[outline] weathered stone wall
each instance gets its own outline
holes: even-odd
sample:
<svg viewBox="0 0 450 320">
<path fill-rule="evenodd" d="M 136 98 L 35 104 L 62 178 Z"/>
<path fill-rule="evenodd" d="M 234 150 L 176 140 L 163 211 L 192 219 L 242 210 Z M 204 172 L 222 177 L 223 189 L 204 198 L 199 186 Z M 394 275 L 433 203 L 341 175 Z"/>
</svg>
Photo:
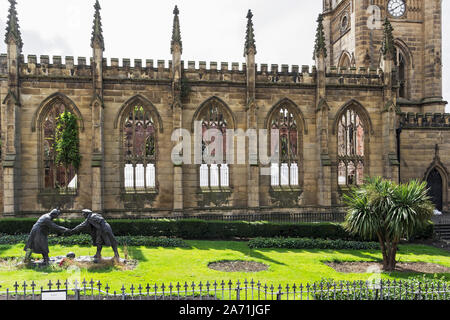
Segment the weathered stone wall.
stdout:
<svg viewBox="0 0 450 320">
<path fill-rule="evenodd" d="M 21 211 L 30 212 L 45 210 L 45 199 L 41 199 L 38 195 L 39 191 L 39 170 L 42 170 L 41 163 L 37 160 L 41 158 L 39 152 L 43 150 L 39 148 L 39 138 L 41 130 L 38 125 L 34 131 L 32 129 L 35 124 L 33 123 L 35 115 L 41 104 L 45 99 L 53 94 L 58 93 L 65 95 L 71 99 L 80 111 L 84 124 L 84 129 L 80 130 L 80 148 L 83 164 L 80 169 L 78 176 L 80 189 L 78 197 L 76 198 L 75 207 L 89 207 L 91 204 L 91 167 L 86 164 L 91 164 L 91 125 L 91 117 L 90 102 L 92 98 L 91 82 L 87 81 L 77 81 L 69 82 L 52 79 L 28 79 L 24 78 L 21 83 L 21 96 L 22 100 L 21 113 L 22 161 L 21 165 L 22 171 L 21 177 L 22 181 L 21 204 Z"/>
<path fill-rule="evenodd" d="M 149 100 L 156 109 L 162 119 L 163 124 L 157 124 L 158 128 L 162 125 L 163 131 L 157 130 L 157 184 L 159 187 L 159 193 L 152 205 L 157 208 L 168 210 L 172 210 L 173 166 L 171 160 L 171 135 L 172 131 L 171 110 L 169 103 L 170 85 L 161 83 L 137 83 L 130 81 L 117 81 L 107 80 L 104 85 L 105 121 L 104 119 L 105 155 L 105 186 L 104 207 L 110 209 L 124 209 L 125 205 L 121 199 L 121 191 L 120 177 L 123 173 L 123 169 L 120 164 L 120 154 L 122 151 L 122 142 L 120 138 L 123 129 L 120 123 L 117 128 L 114 124 L 118 121 L 119 113 L 123 105 L 130 99 L 137 95 L 140 95 Z"/>
<path fill-rule="evenodd" d="M 170 70 L 171 63 L 158 62 L 156 67 L 149 59 L 144 67 L 138 59 L 132 67 L 126 58 L 119 67 L 116 59 L 111 59 L 111 65 L 104 59 L 103 93 L 104 107 L 104 208 L 106 212 L 123 215 L 135 214 L 141 210 L 146 213 L 170 214 L 173 209 L 173 177 L 174 167 L 171 161 L 171 148 L 172 120 Z M 85 64 L 85 59 L 79 58 L 79 64 L 74 64 L 71 57 L 67 57 L 64 65 L 59 57 L 53 57 L 53 63 L 45 56 L 41 56 L 39 63 L 32 55 L 21 66 L 21 112 L 22 162 L 20 210 L 23 214 L 44 211 L 46 207 L 39 195 L 39 136 L 39 130 L 36 115 L 48 97 L 57 94 L 64 95 L 74 103 L 82 117 L 82 129 L 80 133 L 82 163 L 79 175 L 79 193 L 70 209 L 75 210 L 91 207 L 92 201 L 92 124 L 92 86 L 90 66 Z M 318 154 L 316 123 L 316 72 L 315 68 L 282 65 L 281 69 L 275 64 L 270 69 L 263 63 L 257 70 L 256 97 L 258 129 L 267 129 L 268 116 L 275 105 L 284 99 L 293 104 L 302 118 L 301 135 L 302 160 L 300 177 L 302 193 L 296 211 L 320 210 L 318 195 L 318 169 L 320 165 Z M 162 131 L 157 133 L 158 149 L 157 174 L 158 194 L 152 203 L 132 208 L 121 197 L 122 193 L 120 179 L 123 170 L 120 165 L 121 133 L 120 125 L 116 127 L 121 110 L 130 99 L 140 95 L 152 103 L 161 118 Z M 231 111 L 235 120 L 234 129 L 247 130 L 245 66 L 233 63 L 230 70 L 225 62 L 217 69 L 217 63 L 210 63 L 209 69 L 203 61 L 196 67 L 191 61 L 183 72 L 189 84 L 190 93 L 183 101 L 183 127 L 191 132 L 195 114 L 204 102 L 214 97 L 222 100 Z M 334 119 L 339 109 L 352 99 L 359 102 L 370 115 L 373 128 L 378 127 L 380 120 L 379 111 L 382 105 L 382 87 L 379 73 L 361 69 L 358 73 L 351 71 L 329 70 L 327 78 L 327 99 L 330 105 L 329 131 L 333 133 Z M 183 178 L 184 210 L 189 213 L 208 212 L 215 207 L 213 203 L 201 203 L 211 195 L 200 192 L 199 183 L 199 165 L 183 165 Z M 245 213 L 248 199 L 248 165 L 232 165 L 230 169 L 230 181 L 231 191 L 223 208 Z M 370 137 L 370 165 L 367 169 L 370 174 L 382 174 L 379 156 L 381 148 L 379 134 L 376 130 Z M 270 176 L 260 176 L 260 208 L 277 208 L 276 201 L 270 193 Z M 333 178 L 332 205 L 338 205 L 340 192 L 337 187 L 336 156 L 337 143 L 335 135 L 330 135 Z"/>
<path fill-rule="evenodd" d="M 326 41 L 316 42 L 323 47 L 315 52 L 318 67 L 259 64 L 255 66 L 256 52 L 250 11 L 248 17 L 245 63 L 183 62 L 178 16 L 179 12 L 176 7 L 171 51 L 175 64 L 162 60 L 103 59 L 103 37 L 98 27 L 100 7 L 96 6 L 96 33 L 92 40 L 93 59 L 53 56 L 20 56 L 21 40 L 11 36 L 7 45 L 8 55 L 0 54 L 0 76 L 1 128 L 3 171 L 0 178 L 2 192 L 0 201 L 3 214 L 37 214 L 49 209 L 53 200 L 41 194 L 42 169 L 39 120 L 42 111 L 52 99 L 59 99 L 70 105 L 80 118 L 80 135 L 82 162 L 78 175 L 79 189 L 72 203 L 68 202 L 65 209 L 99 208 L 109 214 L 118 216 L 155 214 L 164 215 L 216 212 L 240 213 L 294 211 L 326 212 L 340 210 L 340 198 L 345 189 L 338 187 L 337 118 L 346 107 L 354 107 L 361 115 L 365 128 L 365 175 L 387 177 L 404 181 L 419 177 L 431 163 L 438 163 L 447 184 L 449 115 L 443 114 L 441 62 L 441 21 L 440 0 L 410 0 L 406 17 L 393 20 L 395 44 L 404 50 L 409 68 L 409 100 L 397 100 L 392 61 L 384 57 L 380 68 L 380 53 L 384 29 L 369 30 L 367 23 L 369 2 L 344 0 L 331 7 L 325 4 L 323 24 Z M 193 122 L 201 106 L 212 99 L 221 102 L 231 115 L 230 129 L 268 129 L 269 114 L 281 103 L 287 103 L 295 111 L 299 125 L 300 143 L 299 186 L 287 189 L 270 187 L 270 176 L 258 174 L 263 167 L 244 164 L 230 166 L 230 187 L 214 192 L 200 188 L 198 164 L 175 167 L 171 160 L 173 129 L 181 127 L 193 133 Z M 136 100 L 143 103 L 154 112 L 157 129 L 156 193 L 126 195 L 122 186 L 123 166 L 121 120 L 124 109 Z M 354 59 L 350 68 L 335 68 L 344 50 Z M 401 162 L 399 167 L 396 151 L 396 130 L 400 126 L 403 130 L 400 147 Z M 386 0 L 369 1 L 379 6 L 384 18 Z M 429 159 L 436 145 L 441 147 L 440 158 L 437 152 Z M 344 15 L 348 20 L 347 26 L 342 25 Z M 329 52 L 325 60 L 324 45 Z"/>
<path fill-rule="evenodd" d="M 383 39 L 383 28 L 382 23 L 387 15 L 394 29 L 393 34 L 396 44 L 405 55 L 408 72 L 407 77 L 407 90 L 406 97 L 410 100 L 419 102 L 424 98 L 442 98 L 442 37 L 441 4 L 439 0 L 424 1 L 420 0 L 408 1 L 406 14 L 398 19 L 387 14 L 386 0 L 364 1 L 341 1 L 341 2 L 334 9 L 327 12 L 325 17 L 327 44 L 330 53 L 329 64 L 336 67 L 343 52 L 354 54 L 356 65 L 369 67 L 365 64 L 367 53 L 371 58 L 371 67 L 378 66 L 380 59 L 380 50 Z M 443 112 L 444 108 L 435 106 L 430 107 L 414 104 L 404 104 L 405 112 Z M 368 9 L 370 4 L 379 6 L 381 22 L 378 28 L 369 28 L 368 23 L 372 17 L 373 12 Z M 342 17 L 350 13 L 351 20 L 348 28 L 342 28 Z"/>
<path fill-rule="evenodd" d="M 417 179 L 426 181 L 427 175 L 432 168 L 437 168 L 443 181 L 443 208 L 445 212 L 450 212 L 450 204 L 449 200 L 450 190 L 449 170 L 450 166 L 450 115 L 445 115 L 445 119 L 442 115 L 428 117 L 428 122 L 422 122 L 421 115 L 411 114 L 407 115 L 403 114 L 401 122 L 403 127 L 401 135 L 400 144 L 401 181 L 406 182 L 412 179 Z M 442 117 L 442 121 L 436 119 Z M 416 121 L 419 117 L 420 122 Z"/>
<path fill-rule="evenodd" d="M 333 13 L 329 20 L 330 56 L 330 65 L 336 66 L 339 64 L 339 60 L 344 52 L 349 55 L 350 62 L 354 53 L 355 43 L 355 27 L 356 19 L 355 11 L 351 1 L 342 1 Z"/>
</svg>

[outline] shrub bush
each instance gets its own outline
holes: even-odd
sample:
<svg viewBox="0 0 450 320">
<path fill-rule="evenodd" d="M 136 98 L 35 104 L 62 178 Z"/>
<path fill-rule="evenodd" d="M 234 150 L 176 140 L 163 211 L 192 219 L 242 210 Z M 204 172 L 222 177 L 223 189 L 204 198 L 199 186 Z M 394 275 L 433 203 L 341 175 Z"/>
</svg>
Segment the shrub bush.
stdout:
<svg viewBox="0 0 450 320">
<path fill-rule="evenodd" d="M 432 239 L 434 234 L 434 224 L 431 222 L 424 227 L 418 228 L 415 233 L 411 238 L 411 240 L 423 240 Z"/>
<path fill-rule="evenodd" d="M 196 219 L 173 220 L 165 219 L 160 220 L 142 219 L 138 220 L 116 219 L 107 220 L 116 236 L 137 236 L 178 238 L 194 240 L 227 240 L 237 238 L 255 238 L 259 237 L 272 238 L 279 237 L 325 239 L 360 240 L 359 238 L 352 236 L 344 230 L 342 224 L 336 223 L 282 223 L 260 222 L 249 222 L 207 221 Z M 6 219 L 0 219 L 0 233 L 12 235 L 21 234 L 28 234 L 31 230 L 37 219 L 31 218 L 16 219 L 8 218 Z M 84 220 L 78 219 L 76 220 L 56 220 L 55 223 L 71 229 L 79 224 Z M 420 238 L 431 238 L 433 233 L 433 229 L 431 225 L 430 227 L 424 230 L 420 231 Z"/>
<path fill-rule="evenodd" d="M 248 245 L 251 249 L 264 248 L 274 248 L 297 249 L 332 249 L 341 250 L 345 249 L 356 250 L 380 250 L 380 244 L 373 242 L 348 241 L 342 240 L 309 239 L 307 238 L 258 238 L 249 241 Z"/>
<path fill-rule="evenodd" d="M 119 246 L 127 245 L 128 246 L 164 247 L 190 247 L 187 243 L 180 239 L 174 238 L 160 238 L 140 236 L 119 236 L 115 238 L 118 242 Z M 74 246 L 92 246 L 92 240 L 90 235 L 81 234 L 83 235 L 75 235 L 67 237 L 61 237 L 49 236 L 48 241 L 49 245 Z M 0 245 L 6 245 L 25 244 L 28 238 L 28 235 L 0 235 Z"/>
<path fill-rule="evenodd" d="M 333 301 L 344 300 L 350 301 L 355 299 L 356 296 L 358 300 L 406 300 L 446 300 L 448 294 L 444 291 L 436 290 L 433 288 L 444 288 L 449 286 L 448 282 L 444 277 L 440 278 L 429 278 L 425 275 L 400 280 L 400 282 L 393 283 L 388 280 L 374 281 L 367 283 L 363 281 L 341 281 L 337 282 L 331 279 L 325 279 L 319 282 L 314 283 L 310 288 L 312 288 L 311 297 L 315 300 L 329 300 Z M 383 286 L 382 290 L 378 287 Z M 321 288 L 327 288 L 322 291 Z"/>
</svg>

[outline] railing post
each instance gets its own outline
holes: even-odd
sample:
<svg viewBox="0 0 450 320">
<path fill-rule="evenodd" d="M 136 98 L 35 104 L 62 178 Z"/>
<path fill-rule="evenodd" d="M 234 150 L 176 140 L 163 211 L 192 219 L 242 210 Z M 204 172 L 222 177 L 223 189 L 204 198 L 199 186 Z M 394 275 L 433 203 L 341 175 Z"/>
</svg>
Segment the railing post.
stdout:
<svg viewBox="0 0 450 320">
<path fill-rule="evenodd" d="M 15 300 L 18 300 L 18 290 L 19 286 L 17 282 L 17 280 L 14 285 L 15 291 Z"/>
<path fill-rule="evenodd" d="M 24 294 L 24 298 L 23 296 L 24 300 L 26 300 L 26 289 L 28 286 L 26 283 L 26 281 L 24 281 L 23 286 Z"/>
<path fill-rule="evenodd" d="M 80 300 L 80 288 L 78 286 L 78 282 L 76 279 L 74 282 L 74 288 L 73 290 L 75 294 L 75 300 L 78 301 Z"/>
<path fill-rule="evenodd" d="M 91 300 L 94 300 L 94 282 L 92 278 L 89 284 L 91 285 Z"/>
<path fill-rule="evenodd" d="M 280 301 L 282 300 L 282 292 L 280 291 L 278 291 L 277 295 L 277 299 L 275 300 Z"/>
<path fill-rule="evenodd" d="M 75 300 L 78 301 L 80 300 L 80 289 L 76 288 L 77 289 L 74 289 L 75 296 Z"/>
<path fill-rule="evenodd" d="M 122 300 L 126 300 L 125 290 L 126 290 L 124 286 L 123 285 L 121 290 L 122 292 L 121 298 Z"/>
<path fill-rule="evenodd" d="M 31 284 L 32 292 L 32 299 L 34 302 L 35 298 L 35 286 L 36 286 L 33 280 Z"/>
</svg>

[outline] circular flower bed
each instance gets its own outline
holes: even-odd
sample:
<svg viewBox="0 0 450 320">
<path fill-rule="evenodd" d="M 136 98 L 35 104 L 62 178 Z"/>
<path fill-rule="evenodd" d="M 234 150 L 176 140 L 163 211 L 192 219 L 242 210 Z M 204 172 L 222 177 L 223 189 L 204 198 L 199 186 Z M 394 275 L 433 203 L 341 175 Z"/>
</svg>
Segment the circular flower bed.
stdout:
<svg viewBox="0 0 450 320">
<path fill-rule="evenodd" d="M 374 273 L 374 269 L 381 273 L 383 267 L 382 263 L 372 262 L 326 262 L 325 264 L 329 266 L 338 272 L 343 273 Z M 429 263 L 413 262 L 398 262 L 395 271 L 399 272 L 410 273 L 424 273 L 428 274 L 441 273 L 450 273 L 450 268 L 436 264 Z"/>
<path fill-rule="evenodd" d="M 217 271 L 228 272 L 260 272 L 268 270 L 269 266 L 262 263 L 251 261 L 219 261 L 217 262 L 213 262 L 208 265 L 209 268 Z"/>
<path fill-rule="evenodd" d="M 25 263 L 24 258 L 0 258 L 0 271 L 12 271 L 30 268 L 34 269 L 37 268 L 48 268 L 56 270 L 82 269 L 86 269 L 90 271 L 97 270 L 101 270 L 111 268 L 115 268 L 119 270 L 134 270 L 138 264 L 138 260 L 132 260 L 120 259 L 120 261 L 116 261 L 111 257 L 107 257 L 97 260 L 90 256 L 83 256 L 72 259 L 61 256 L 56 257 L 50 257 L 49 265 L 44 265 L 42 259 L 32 259 L 29 263 Z"/>
</svg>

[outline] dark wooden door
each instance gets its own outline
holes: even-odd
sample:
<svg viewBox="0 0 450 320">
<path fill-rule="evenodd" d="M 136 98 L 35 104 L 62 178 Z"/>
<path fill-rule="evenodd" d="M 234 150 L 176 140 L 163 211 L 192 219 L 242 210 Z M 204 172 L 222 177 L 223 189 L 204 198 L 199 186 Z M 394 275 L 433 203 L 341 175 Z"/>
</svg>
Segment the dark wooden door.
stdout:
<svg viewBox="0 0 450 320">
<path fill-rule="evenodd" d="M 443 207 L 443 181 L 441 176 L 438 170 L 437 169 L 433 169 L 430 173 L 427 179 L 428 188 L 430 189 L 429 192 L 429 197 L 430 195 L 432 201 L 435 205 L 437 210 L 441 211 L 442 213 Z"/>
</svg>

